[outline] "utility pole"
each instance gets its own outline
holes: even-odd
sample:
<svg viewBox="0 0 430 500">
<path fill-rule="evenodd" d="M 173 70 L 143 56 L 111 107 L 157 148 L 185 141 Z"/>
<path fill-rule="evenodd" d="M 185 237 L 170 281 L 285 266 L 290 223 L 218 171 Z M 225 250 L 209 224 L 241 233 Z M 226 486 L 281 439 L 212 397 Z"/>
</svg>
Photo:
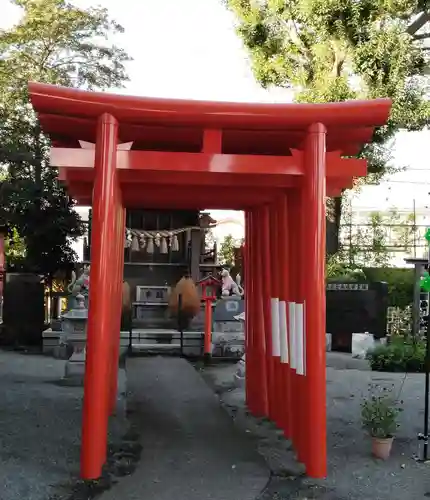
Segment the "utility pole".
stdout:
<svg viewBox="0 0 430 500">
<path fill-rule="evenodd" d="M 423 433 L 418 435 L 418 440 L 423 442 L 423 450 L 422 457 L 419 457 L 419 461 L 428 462 L 429 458 L 428 453 L 429 449 L 429 422 L 430 376 L 430 334 L 429 330 L 430 325 L 429 320 L 430 315 L 428 312 L 426 319 L 426 345 L 425 368 L 425 383 L 424 406 L 424 426 Z M 430 228 L 428 228 L 425 234 L 425 238 L 428 244 L 429 250 L 427 270 L 421 280 L 421 288 L 426 292 L 430 292 L 430 276 L 428 271 L 430 268 Z"/>
<path fill-rule="evenodd" d="M 416 233 L 417 229 L 416 220 L 416 201 L 414 197 L 413 202 L 413 257 L 416 258 L 416 248 L 417 244 L 416 239 Z"/>
</svg>

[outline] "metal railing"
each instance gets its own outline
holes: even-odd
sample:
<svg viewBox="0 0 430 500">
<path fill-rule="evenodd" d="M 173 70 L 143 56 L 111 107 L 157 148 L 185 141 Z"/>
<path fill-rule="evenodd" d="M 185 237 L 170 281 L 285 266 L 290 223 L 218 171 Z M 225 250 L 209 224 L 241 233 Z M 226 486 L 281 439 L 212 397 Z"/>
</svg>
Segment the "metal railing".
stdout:
<svg viewBox="0 0 430 500">
<path fill-rule="evenodd" d="M 152 332 L 149 327 L 146 332 L 141 335 L 141 329 L 137 329 L 133 328 L 133 322 L 136 316 L 135 312 L 135 308 L 142 305 L 134 302 L 130 309 L 129 326 L 128 355 L 134 355 L 137 349 L 133 347 L 138 345 L 144 348 L 145 344 L 140 341 L 145 340 L 154 340 L 155 344 L 146 344 L 145 350 L 139 349 L 139 355 L 151 354 L 155 351 L 163 350 L 170 351 L 169 354 L 173 355 L 178 354 L 182 357 L 203 357 L 204 351 L 204 332 L 189 332 L 185 340 L 185 332 L 183 326 L 183 318 L 181 314 L 182 308 L 182 295 L 178 295 L 178 307 L 176 319 L 176 329 L 172 329 L 172 331 L 163 333 L 162 331 L 155 329 Z M 190 354 L 186 355 L 185 348 L 195 348 L 196 346 L 199 350 L 199 354 L 194 356 Z M 169 343 L 163 344 L 158 341 L 164 337 L 169 338 Z M 198 345 L 189 345 L 188 342 L 192 340 L 196 340 Z M 170 343 L 173 341 L 179 339 L 179 345 Z M 138 340 L 135 345 L 133 340 Z M 192 334 L 193 339 L 188 335 Z M 187 345 L 184 344 L 187 339 Z"/>
</svg>

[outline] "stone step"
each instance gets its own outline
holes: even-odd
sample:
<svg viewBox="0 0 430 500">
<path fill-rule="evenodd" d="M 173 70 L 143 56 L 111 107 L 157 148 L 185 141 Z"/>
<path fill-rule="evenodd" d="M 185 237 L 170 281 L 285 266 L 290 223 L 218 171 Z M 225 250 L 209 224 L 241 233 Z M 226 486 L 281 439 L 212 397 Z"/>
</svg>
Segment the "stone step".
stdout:
<svg viewBox="0 0 430 500">
<path fill-rule="evenodd" d="M 173 338 L 180 338 L 181 334 L 178 330 L 170 329 L 146 328 L 133 328 L 132 333 L 133 337 L 138 336 L 144 338 L 154 336 L 162 337 L 165 336 L 173 336 Z M 184 337 L 201 337 L 204 333 L 202 330 L 198 331 L 187 330 L 183 332 Z"/>
<path fill-rule="evenodd" d="M 133 343 L 132 345 L 132 349 L 137 351 L 148 350 L 180 350 L 180 344 L 161 344 L 141 343 Z"/>
<path fill-rule="evenodd" d="M 155 353 L 160 352 L 179 352 L 181 344 L 181 333 L 174 329 L 157 329 L 140 328 L 132 330 L 131 339 L 129 331 L 121 331 L 120 340 L 120 347 L 122 353 L 126 352 L 131 342 L 133 352 Z M 204 332 L 202 330 L 196 331 L 187 330 L 183 334 L 183 346 L 185 355 L 196 356 L 202 356 Z M 52 354 L 57 357 L 60 356 L 59 352 L 61 348 L 59 341 L 61 332 L 48 329 L 43 334 L 43 349 L 46 354 Z M 226 336 L 225 332 L 214 331 L 212 335 L 213 345 L 213 356 L 221 355 L 225 357 L 223 343 L 218 340 Z M 244 347 L 239 347 L 244 341 L 238 341 L 237 346 L 234 352 L 232 350 L 232 356 L 239 357 L 243 354 Z"/>
</svg>

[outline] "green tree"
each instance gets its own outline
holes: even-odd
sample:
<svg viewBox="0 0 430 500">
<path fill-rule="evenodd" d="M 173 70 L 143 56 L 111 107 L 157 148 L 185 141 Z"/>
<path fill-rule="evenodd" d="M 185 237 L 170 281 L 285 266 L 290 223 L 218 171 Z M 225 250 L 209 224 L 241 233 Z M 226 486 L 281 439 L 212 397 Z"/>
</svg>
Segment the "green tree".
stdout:
<svg viewBox="0 0 430 500">
<path fill-rule="evenodd" d="M 371 213 L 366 221 L 355 221 L 350 203 L 342 212 L 341 236 L 341 243 L 339 251 L 330 262 L 331 266 L 334 262 L 339 266 L 343 266 L 350 270 L 355 271 L 364 267 L 384 267 L 389 265 L 390 257 L 389 225 L 391 227 L 391 219 L 382 213 L 376 211 Z"/>
<path fill-rule="evenodd" d="M 393 210 L 392 213 L 392 218 L 393 226 L 392 231 L 396 246 L 401 250 L 411 255 L 416 256 L 416 250 L 419 239 L 419 229 L 416 223 L 416 218 L 413 212 L 404 216 L 400 216 L 397 211 Z"/>
<path fill-rule="evenodd" d="M 220 264 L 230 267 L 234 265 L 235 258 L 234 254 L 235 248 L 237 245 L 236 241 L 231 234 L 228 234 L 220 244 L 219 253 L 219 258 Z"/>
<path fill-rule="evenodd" d="M 315 102 L 342 101 L 346 99 L 388 97 L 393 99 L 392 113 L 387 125 L 376 130 L 373 143 L 365 146 L 359 155 L 369 160 L 369 171 L 368 182 L 376 182 L 392 167 L 390 163 L 392 139 L 398 129 L 419 130 L 429 122 L 430 109 L 426 94 L 428 89 L 426 79 L 428 56 L 426 41 L 430 36 L 427 26 L 430 19 L 430 2 L 426 0 L 332 0 L 226 0 L 227 6 L 235 15 L 238 22 L 237 31 L 249 53 L 254 74 L 259 82 L 266 88 L 272 85 L 292 89 L 297 102 Z M 335 203 L 338 223 L 340 218 L 341 204 L 338 199 Z"/>
<path fill-rule="evenodd" d="M 10 237 L 6 239 L 5 251 L 6 261 L 9 264 L 20 266 L 25 259 L 26 255 L 26 248 L 24 240 L 20 237 L 16 228 L 10 228 Z"/>
<path fill-rule="evenodd" d="M 0 218 L 14 228 L 16 237 L 24 240 L 26 245 L 25 260 L 28 268 L 51 276 L 65 264 L 72 262 L 76 257 L 71 247 L 71 241 L 82 233 L 82 225 L 79 217 L 73 209 L 74 203 L 66 194 L 58 182 L 57 171 L 48 166 L 49 142 L 40 129 L 36 118 L 28 102 L 27 81 L 36 81 L 90 89 L 104 89 L 121 86 L 127 79 L 125 63 L 130 59 L 124 51 L 108 41 L 109 36 L 123 32 L 122 27 L 110 19 L 107 10 L 103 8 L 81 9 L 64 0 L 12 0 L 14 4 L 21 8 L 21 17 L 18 23 L 10 29 L 0 31 L 0 161 L 6 169 L 7 173 L 0 186 Z"/>
<path fill-rule="evenodd" d="M 388 245 L 387 222 L 384 216 L 381 212 L 374 211 L 370 214 L 368 230 L 369 238 L 370 242 L 371 242 L 369 250 L 370 256 L 370 263 L 368 260 L 367 266 L 372 265 L 372 267 L 386 267 L 389 265 L 390 257 L 388 250 Z"/>
</svg>

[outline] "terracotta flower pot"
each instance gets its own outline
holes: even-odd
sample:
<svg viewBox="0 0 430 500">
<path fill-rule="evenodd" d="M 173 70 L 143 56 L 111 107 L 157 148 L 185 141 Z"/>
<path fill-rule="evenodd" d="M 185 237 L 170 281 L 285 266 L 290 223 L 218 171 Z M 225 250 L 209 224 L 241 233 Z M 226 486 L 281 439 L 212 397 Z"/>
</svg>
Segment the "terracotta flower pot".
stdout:
<svg viewBox="0 0 430 500">
<path fill-rule="evenodd" d="M 377 458 L 384 460 L 388 459 L 390 455 L 394 437 L 386 438 L 380 438 L 372 437 L 372 455 Z"/>
</svg>

